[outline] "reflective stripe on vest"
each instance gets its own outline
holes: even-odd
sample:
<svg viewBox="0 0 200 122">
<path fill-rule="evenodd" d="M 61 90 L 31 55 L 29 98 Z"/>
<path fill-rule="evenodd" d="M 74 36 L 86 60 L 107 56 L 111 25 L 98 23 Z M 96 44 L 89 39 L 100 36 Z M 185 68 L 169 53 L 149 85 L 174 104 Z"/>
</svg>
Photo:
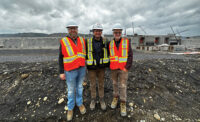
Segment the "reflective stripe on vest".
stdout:
<svg viewBox="0 0 200 122">
<path fill-rule="evenodd" d="M 64 42 L 63 40 L 65 46 L 66 46 L 67 49 L 66 49 L 69 56 L 73 56 L 74 54 L 74 52 L 70 43 L 68 39 L 69 38 L 64 38 Z"/>
<path fill-rule="evenodd" d="M 111 52 L 110 56 L 114 56 L 114 40 L 112 41 L 111 42 L 110 47 L 111 45 L 111 49 L 110 54 Z"/>
<path fill-rule="evenodd" d="M 78 52 L 77 55 L 78 57 L 85 58 L 85 56 L 86 54 Z"/>
<path fill-rule="evenodd" d="M 84 38 L 80 37 L 79 36 L 82 47 L 83 51 L 81 52 L 85 53 L 86 53 L 86 52 L 83 39 Z"/>
<path fill-rule="evenodd" d="M 107 48 L 107 46 L 106 47 L 105 49 L 104 47 L 104 54 L 103 63 L 108 63 L 109 61 L 108 53 Z M 106 43 L 108 42 L 105 40 L 103 40 L 104 45 L 106 45 L 108 45 Z"/>
<path fill-rule="evenodd" d="M 127 57 L 128 56 L 127 47 L 128 49 L 127 45 L 128 47 L 127 43 L 127 39 L 123 39 L 122 42 L 122 57 Z"/>
<path fill-rule="evenodd" d="M 127 57 L 119 57 L 119 63 L 126 62 L 127 62 Z"/>
<path fill-rule="evenodd" d="M 100 59 L 100 64 L 104 63 L 108 63 L 109 62 L 108 51 L 107 53 L 107 48 L 103 48 L 104 52 L 104 57 Z M 103 40 L 103 44 L 107 45 L 106 44 L 106 40 Z"/>
<path fill-rule="evenodd" d="M 88 46 L 88 55 L 87 53 L 88 57 L 87 62 L 88 65 L 92 65 L 93 64 L 93 60 L 94 62 L 95 66 L 96 64 L 96 60 L 94 60 L 93 59 L 93 53 L 92 55 L 93 50 L 92 41 L 93 41 L 92 38 L 87 40 L 88 44 L 87 42 Z"/>
<path fill-rule="evenodd" d="M 63 62 L 65 63 L 69 63 L 74 61 L 77 57 L 76 55 L 75 55 L 71 57 L 67 57 L 63 58 Z"/>
</svg>

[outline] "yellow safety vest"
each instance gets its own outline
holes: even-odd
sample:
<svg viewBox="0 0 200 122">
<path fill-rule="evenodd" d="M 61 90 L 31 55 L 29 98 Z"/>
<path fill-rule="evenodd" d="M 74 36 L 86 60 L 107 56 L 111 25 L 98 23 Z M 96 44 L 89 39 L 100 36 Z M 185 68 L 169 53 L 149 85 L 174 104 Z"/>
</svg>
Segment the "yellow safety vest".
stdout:
<svg viewBox="0 0 200 122">
<path fill-rule="evenodd" d="M 93 58 L 93 42 L 92 44 L 93 40 L 91 37 L 91 39 L 87 39 L 87 48 L 88 46 L 87 51 L 87 59 L 88 57 L 87 61 L 87 65 L 96 65 L 97 64 L 96 59 Z M 104 47 L 103 48 L 104 52 L 103 50 L 104 54 L 103 58 L 100 58 L 100 60 L 99 64 L 104 64 L 109 63 L 109 59 L 107 50 L 106 46 Z M 103 44 L 107 45 L 106 44 L 106 42 L 107 42 L 104 38 L 103 40 Z"/>
</svg>

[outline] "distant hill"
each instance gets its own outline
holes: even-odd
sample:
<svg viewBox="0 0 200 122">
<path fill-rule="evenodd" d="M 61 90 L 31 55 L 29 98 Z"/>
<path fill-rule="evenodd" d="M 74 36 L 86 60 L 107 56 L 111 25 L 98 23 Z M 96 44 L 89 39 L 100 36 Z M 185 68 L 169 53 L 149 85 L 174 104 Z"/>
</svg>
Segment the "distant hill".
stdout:
<svg viewBox="0 0 200 122">
<path fill-rule="evenodd" d="M 23 33 L 9 34 L 0 34 L 0 37 L 63 37 L 67 36 L 67 33 L 54 33 L 50 34 L 40 33 L 35 33 L 29 32 L 31 33 Z M 92 34 L 88 35 L 90 34 L 83 34 L 79 33 L 79 36 L 87 37 L 90 36 L 91 38 Z M 184 38 L 200 38 L 200 36 L 193 36 L 191 37 L 181 37 Z M 104 34 L 105 37 L 113 37 L 113 35 L 111 34 Z M 133 35 L 127 35 L 127 37 L 132 37 Z M 138 34 L 134 35 L 135 36 L 138 36 L 136 35 Z"/>
<path fill-rule="evenodd" d="M 0 37 L 48 37 L 48 34 L 42 33 L 18 33 L 14 34 L 0 34 Z"/>
<path fill-rule="evenodd" d="M 63 37 L 67 36 L 67 33 L 54 33 L 50 34 L 40 33 L 17 33 L 15 34 L 0 34 L 0 37 Z M 79 36 L 88 36 L 88 34 L 79 34 Z"/>
<path fill-rule="evenodd" d="M 63 37 L 67 36 L 67 33 L 51 33 L 53 34 L 49 34 L 48 37 Z"/>
<path fill-rule="evenodd" d="M 17 33 L 15 34 L 0 34 L 0 37 L 63 37 L 67 36 L 67 33 L 54 33 L 50 34 L 40 33 Z M 93 36 L 90 34 L 91 35 L 87 34 L 83 34 L 79 33 L 79 36 L 88 37 L 89 36 Z M 106 35 L 108 34 L 104 35 L 107 37 L 112 37 L 112 35 Z"/>
</svg>

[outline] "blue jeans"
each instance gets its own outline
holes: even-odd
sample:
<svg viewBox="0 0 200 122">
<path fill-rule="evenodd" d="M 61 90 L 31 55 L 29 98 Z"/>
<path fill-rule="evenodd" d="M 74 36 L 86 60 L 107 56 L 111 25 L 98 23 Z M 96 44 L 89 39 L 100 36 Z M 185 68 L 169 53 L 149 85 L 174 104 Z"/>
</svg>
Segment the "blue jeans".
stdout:
<svg viewBox="0 0 200 122">
<path fill-rule="evenodd" d="M 86 67 L 79 67 L 79 68 L 69 71 L 65 71 L 66 81 L 67 86 L 68 90 L 68 103 L 67 101 L 68 110 L 73 110 L 73 109 L 75 105 L 75 100 L 77 106 L 81 106 L 83 103 L 83 99 L 82 95 L 83 91 L 83 85 L 82 85 L 86 72 Z"/>
</svg>

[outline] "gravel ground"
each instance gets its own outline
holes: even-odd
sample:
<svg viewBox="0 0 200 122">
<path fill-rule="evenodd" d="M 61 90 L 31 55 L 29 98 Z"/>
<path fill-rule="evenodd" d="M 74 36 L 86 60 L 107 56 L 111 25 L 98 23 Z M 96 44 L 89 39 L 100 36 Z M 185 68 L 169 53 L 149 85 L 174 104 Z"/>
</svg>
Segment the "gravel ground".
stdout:
<svg viewBox="0 0 200 122">
<path fill-rule="evenodd" d="M 89 80 L 84 81 L 84 91 L 83 95 L 85 104 L 88 112 L 84 115 L 81 115 L 76 106 L 73 121 L 78 122 L 82 121 L 87 122 L 139 122 L 170 121 L 200 122 L 200 74 L 199 76 L 200 68 L 200 55 L 174 55 L 161 53 L 139 52 L 134 50 L 134 59 L 132 67 L 129 71 L 128 85 L 127 90 L 127 108 L 128 116 L 124 117 L 120 117 L 120 110 L 119 106 L 114 110 L 109 107 L 112 100 L 112 82 L 109 76 L 110 72 L 109 68 L 106 72 L 105 81 L 105 98 L 107 106 L 108 106 L 106 111 L 101 111 L 99 103 L 97 100 L 97 108 L 93 111 L 89 110 L 90 96 Z M 66 111 L 64 109 L 67 103 L 67 93 L 65 81 L 61 81 L 58 76 L 58 61 L 57 63 L 58 50 L 0 50 L 0 99 L 0 121 L 46 121 L 51 122 L 66 121 Z M 61 99 L 65 99 L 60 103 L 58 103 Z"/>
<path fill-rule="evenodd" d="M 0 62 L 24 62 L 22 63 L 31 62 L 40 62 L 49 61 L 53 61 L 58 59 L 58 50 L 48 49 L 26 49 L 22 50 L 0 50 Z"/>
<path fill-rule="evenodd" d="M 127 106 L 128 116 L 124 117 L 120 117 L 120 108 L 119 106 L 114 110 L 109 107 L 112 100 L 112 82 L 109 76 L 110 72 L 111 71 L 107 70 L 105 81 L 105 99 L 108 106 L 106 111 L 102 111 L 98 101 L 97 108 L 93 111 L 89 110 L 90 94 L 89 81 L 86 81 L 84 87 L 84 103 L 87 109 L 87 113 L 85 115 L 81 115 L 77 107 L 75 108 L 73 121 L 78 122 L 134 122 L 152 122 L 160 120 L 161 121 L 173 121 L 196 122 L 200 121 L 200 78 L 199 74 L 200 70 L 200 60 L 192 59 L 149 59 L 151 60 L 134 61 L 129 73 L 127 93 Z M 30 63 L 12 62 L 0 63 L 1 70 L 0 73 L 0 121 L 47 121 L 49 122 L 66 121 L 66 112 L 64 109 L 67 103 L 67 93 L 65 81 L 61 81 L 58 76 L 58 65 L 56 61 L 49 61 L 51 62 Z M 64 99 L 60 104 L 57 102 Z"/>
</svg>

